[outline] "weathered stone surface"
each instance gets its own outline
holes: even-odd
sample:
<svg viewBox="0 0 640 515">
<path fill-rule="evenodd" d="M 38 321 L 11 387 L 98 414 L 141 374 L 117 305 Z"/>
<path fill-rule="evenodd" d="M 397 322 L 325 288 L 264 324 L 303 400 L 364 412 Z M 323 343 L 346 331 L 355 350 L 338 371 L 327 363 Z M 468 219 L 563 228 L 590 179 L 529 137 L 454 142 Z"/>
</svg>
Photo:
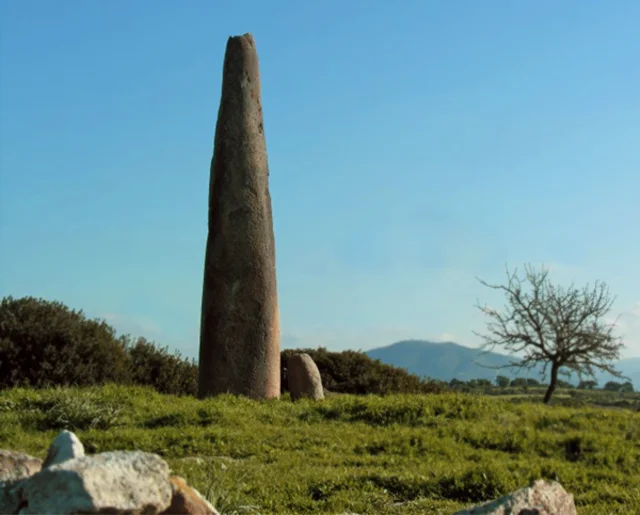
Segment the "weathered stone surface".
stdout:
<svg viewBox="0 0 640 515">
<path fill-rule="evenodd" d="M 172 489 L 169 479 L 169 467 L 160 457 L 154 454 L 137 451 L 116 451 L 71 459 L 44 469 L 22 482 L 19 488 L 23 506 L 19 515 L 50 513 L 63 514 L 82 513 L 139 514 L 152 515 L 160 513 L 170 505 L 172 497 Z"/>
<path fill-rule="evenodd" d="M 27 478 L 41 470 L 42 460 L 24 453 L 5 450 L 0 450 L 0 514 L 16 513 L 20 505 L 20 501 L 19 487 L 23 480 Z"/>
<path fill-rule="evenodd" d="M 12 514 L 17 513 L 20 507 L 20 495 L 18 487 L 22 480 L 11 480 L 9 481 L 0 481 L 0 514 Z"/>
<path fill-rule="evenodd" d="M 42 460 L 24 453 L 6 450 L 0 450 L 0 481 L 11 481 L 21 479 L 32 475 L 41 470 L 42 466 Z"/>
<path fill-rule="evenodd" d="M 178 476 L 173 476 L 170 478 L 172 490 L 172 499 L 169 508 L 162 512 L 162 515 L 220 515 L 213 506 L 196 490 L 188 485 L 184 479 Z"/>
<path fill-rule="evenodd" d="M 75 458 L 85 456 L 84 446 L 74 433 L 66 430 L 64 430 L 56 437 L 48 449 L 48 453 L 42 466 L 43 468 L 64 462 L 64 461 Z"/>
<path fill-rule="evenodd" d="M 262 114 L 259 66 L 254 39 L 250 34 L 228 38 L 225 56 L 221 98 L 216 129 L 209 190 L 208 232 L 205 257 L 199 361 L 199 396 L 204 397 L 224 393 L 242 394 L 255 398 L 274 398 L 280 395 L 280 352 L 274 233 L 268 181 L 269 172 Z"/>
<path fill-rule="evenodd" d="M 576 511 L 573 496 L 565 491 L 563 487 L 557 482 L 547 482 L 543 480 L 537 480 L 530 485 L 496 500 L 464 510 L 455 513 L 454 515 L 576 515 Z"/>
<path fill-rule="evenodd" d="M 305 353 L 290 356 L 287 361 L 288 386 L 292 400 L 296 400 L 304 397 L 308 397 L 316 400 L 320 400 L 324 399 L 324 392 L 320 373 L 317 366 L 311 357 Z"/>
</svg>

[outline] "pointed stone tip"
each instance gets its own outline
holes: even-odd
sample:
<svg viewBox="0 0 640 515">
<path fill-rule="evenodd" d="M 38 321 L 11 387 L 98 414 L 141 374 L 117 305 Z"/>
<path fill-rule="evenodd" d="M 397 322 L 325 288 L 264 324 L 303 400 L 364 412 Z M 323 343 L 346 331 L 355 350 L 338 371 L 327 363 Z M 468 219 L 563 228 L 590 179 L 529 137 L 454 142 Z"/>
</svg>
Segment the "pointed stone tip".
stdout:
<svg viewBox="0 0 640 515">
<path fill-rule="evenodd" d="M 247 33 L 240 35 L 231 36 L 228 38 L 228 42 L 230 43 L 234 41 L 240 41 L 244 40 L 248 43 L 253 46 L 255 45 L 254 37 L 253 37 L 252 33 L 248 32 Z"/>
</svg>

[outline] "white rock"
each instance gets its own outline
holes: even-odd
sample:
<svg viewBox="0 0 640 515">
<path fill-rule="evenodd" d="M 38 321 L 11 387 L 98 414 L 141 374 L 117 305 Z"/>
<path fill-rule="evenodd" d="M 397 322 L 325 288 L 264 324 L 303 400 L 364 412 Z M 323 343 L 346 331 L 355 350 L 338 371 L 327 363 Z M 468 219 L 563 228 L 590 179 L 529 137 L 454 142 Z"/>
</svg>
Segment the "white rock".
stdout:
<svg viewBox="0 0 640 515">
<path fill-rule="evenodd" d="M 496 500 L 457 512 L 453 515 L 517 515 L 523 513 L 541 515 L 576 515 L 576 511 L 573 496 L 565 491 L 563 487 L 557 482 L 547 482 L 543 480 L 537 480 L 530 485 Z"/>
<path fill-rule="evenodd" d="M 12 513 L 16 512 L 20 503 L 20 498 L 18 488 L 22 481 L 32 475 L 41 470 L 42 464 L 42 460 L 21 452 L 4 450 L 0 450 L 0 514 Z"/>
<path fill-rule="evenodd" d="M 122 512 L 132 515 L 142 514 L 149 515 L 160 513 L 170 505 L 172 496 L 172 489 L 169 479 L 170 470 L 166 462 L 156 455 L 139 451 L 115 451 L 89 456 L 78 457 L 44 469 L 23 482 L 20 486 L 21 496 L 26 505 L 20 510 L 19 515 L 50 513 L 60 514 L 83 513 L 117 513 Z"/>
<path fill-rule="evenodd" d="M 54 439 L 48 450 L 47 455 L 43 464 L 43 468 L 62 463 L 67 460 L 79 457 L 85 456 L 84 446 L 74 433 L 66 430 L 64 430 Z"/>
<path fill-rule="evenodd" d="M 42 466 L 42 460 L 21 452 L 5 450 L 0 449 L 0 481 L 9 481 L 26 478 L 41 470 Z"/>
</svg>

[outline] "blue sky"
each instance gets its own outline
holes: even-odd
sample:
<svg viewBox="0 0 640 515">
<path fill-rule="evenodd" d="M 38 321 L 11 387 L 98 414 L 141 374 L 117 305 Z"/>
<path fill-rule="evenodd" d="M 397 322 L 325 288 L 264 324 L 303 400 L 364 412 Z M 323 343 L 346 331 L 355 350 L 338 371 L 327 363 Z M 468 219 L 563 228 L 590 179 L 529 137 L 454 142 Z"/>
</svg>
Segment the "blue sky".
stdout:
<svg viewBox="0 0 640 515">
<path fill-rule="evenodd" d="M 283 346 L 367 349 L 409 337 L 477 344 L 473 331 L 484 327 L 474 302 L 501 302 L 474 279 L 503 280 L 505 264 L 547 263 L 557 283 L 606 281 L 617 296 L 615 311 L 628 347 L 624 356 L 640 356 L 640 240 L 637 235 L 640 216 L 640 35 L 637 30 L 640 6 L 636 0 L 611 2 L 501 1 L 265 1 L 224 2 L 3 0 L 0 11 L 0 295 L 30 295 L 59 300 L 92 316 L 106 318 L 120 331 L 146 336 L 191 356 L 197 356 L 210 162 L 226 40 L 231 35 L 253 32 L 259 53 L 274 217 Z"/>
</svg>

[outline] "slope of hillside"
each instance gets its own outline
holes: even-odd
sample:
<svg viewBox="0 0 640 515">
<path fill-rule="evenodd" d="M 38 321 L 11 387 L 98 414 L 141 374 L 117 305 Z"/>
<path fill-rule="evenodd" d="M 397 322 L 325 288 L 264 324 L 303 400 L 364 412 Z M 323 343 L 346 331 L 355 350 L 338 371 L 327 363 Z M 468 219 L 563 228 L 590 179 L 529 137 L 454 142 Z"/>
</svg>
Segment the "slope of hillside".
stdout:
<svg viewBox="0 0 640 515">
<path fill-rule="evenodd" d="M 478 378 L 488 379 L 493 381 L 497 375 L 504 375 L 512 378 L 518 376 L 542 379 L 541 372 L 542 367 L 538 367 L 534 370 L 518 372 L 514 369 L 505 368 L 501 369 L 489 368 L 503 366 L 509 363 L 513 358 L 499 353 L 491 352 L 485 353 L 477 349 L 470 348 L 451 342 L 440 343 L 418 340 L 409 340 L 397 342 L 388 346 L 378 348 L 367 351 L 368 356 L 388 364 L 404 368 L 419 376 L 425 376 L 440 380 L 449 381 L 454 378 L 465 381 Z M 640 388 L 640 358 L 630 358 L 616 362 L 617 368 L 624 374 L 630 377 L 635 388 Z M 614 379 L 607 374 L 599 373 L 596 377 L 600 385 L 609 380 Z M 577 383 L 577 377 L 573 377 L 570 382 Z"/>
<path fill-rule="evenodd" d="M 371 357 L 392 365 L 405 368 L 410 372 L 420 376 L 427 376 L 436 379 L 448 381 L 454 378 L 462 380 L 468 380 L 476 378 L 484 378 L 492 380 L 498 375 L 514 375 L 509 369 L 497 370 L 489 367 L 505 366 L 511 359 L 507 356 L 492 352 L 486 353 L 451 342 L 437 343 L 426 341 L 414 340 L 412 341 L 400 341 L 388 346 L 370 350 L 366 353 Z"/>
<path fill-rule="evenodd" d="M 626 376 L 630 378 L 633 385 L 636 391 L 640 391 L 640 358 L 635 357 L 621 360 L 615 363 L 616 368 Z M 625 380 L 621 379 L 618 379 L 606 373 L 596 372 L 596 378 L 601 386 L 608 381 L 612 380 L 620 382 Z"/>
</svg>

